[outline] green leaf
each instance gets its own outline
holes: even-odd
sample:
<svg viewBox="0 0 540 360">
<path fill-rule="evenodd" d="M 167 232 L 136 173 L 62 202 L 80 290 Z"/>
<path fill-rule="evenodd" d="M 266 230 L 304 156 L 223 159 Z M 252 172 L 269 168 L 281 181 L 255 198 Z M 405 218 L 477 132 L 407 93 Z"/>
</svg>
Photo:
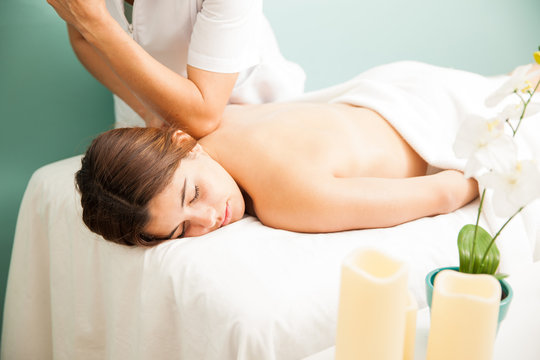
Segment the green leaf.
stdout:
<svg viewBox="0 0 540 360">
<path fill-rule="evenodd" d="M 458 235 L 458 245 L 460 261 L 460 272 L 471 273 L 476 273 L 495 274 L 500 262 L 500 254 L 496 244 L 492 245 L 487 254 L 483 263 L 481 263 L 492 239 L 491 235 L 486 230 L 479 226 L 468 224 L 462 228 Z M 476 226 L 476 245 L 474 245 L 475 230 Z"/>
<path fill-rule="evenodd" d="M 494 276 L 497 280 L 501 280 L 509 276 L 508 274 L 500 273 L 496 274 Z"/>
</svg>

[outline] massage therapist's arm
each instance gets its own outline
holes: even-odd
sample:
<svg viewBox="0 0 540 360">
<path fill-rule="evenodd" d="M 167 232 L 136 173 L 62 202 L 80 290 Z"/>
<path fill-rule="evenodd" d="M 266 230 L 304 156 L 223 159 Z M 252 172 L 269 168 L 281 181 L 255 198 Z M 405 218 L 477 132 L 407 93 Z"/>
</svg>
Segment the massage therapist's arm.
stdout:
<svg viewBox="0 0 540 360">
<path fill-rule="evenodd" d="M 145 120 L 147 126 L 156 127 L 160 127 L 166 123 L 144 105 L 122 81 L 110 67 L 100 53 L 91 45 L 85 39 L 72 25 L 67 24 L 68 34 L 71 45 L 78 59 L 91 74 L 111 91 L 117 95 L 133 109 L 141 118 Z"/>
<path fill-rule="evenodd" d="M 127 100 L 128 104 L 136 104 L 135 100 L 131 98 L 127 90 L 141 103 L 134 109 L 139 112 L 141 104 L 166 121 L 183 129 L 194 137 L 199 138 L 213 131 L 220 123 L 222 113 L 234 86 L 238 73 L 229 74 L 213 73 L 188 66 L 187 79 L 164 66 L 151 56 L 131 38 L 109 14 L 103 0 L 47 0 L 62 18 L 72 26 L 71 34 L 76 37 L 75 29 L 96 52 L 82 51 L 80 44 L 77 54 L 86 67 L 93 70 L 97 78 L 113 91 L 120 90 L 118 95 Z M 105 78 L 111 73 L 103 68 L 103 63 L 117 76 L 109 83 Z M 117 79 L 124 85 L 123 91 Z"/>
<path fill-rule="evenodd" d="M 340 178 L 316 179 L 310 184 L 282 189 L 284 196 L 265 199 L 265 207 L 256 213 L 264 224 L 273 227 L 302 232 L 324 232 L 366 228 L 379 228 L 393 226 L 423 217 L 452 212 L 473 200 L 478 194 L 476 181 L 465 178 L 461 172 L 448 170 L 433 175 L 409 178 L 392 179 L 384 178 Z"/>
</svg>

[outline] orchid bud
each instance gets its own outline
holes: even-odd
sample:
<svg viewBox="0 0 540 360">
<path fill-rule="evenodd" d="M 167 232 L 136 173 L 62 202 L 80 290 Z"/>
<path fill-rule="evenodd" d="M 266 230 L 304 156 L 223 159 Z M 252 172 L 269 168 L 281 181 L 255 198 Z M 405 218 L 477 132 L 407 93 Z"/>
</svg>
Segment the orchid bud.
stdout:
<svg viewBox="0 0 540 360">
<path fill-rule="evenodd" d="M 536 62 L 536 63 L 540 64 L 540 51 L 535 51 L 533 55 Z"/>
</svg>

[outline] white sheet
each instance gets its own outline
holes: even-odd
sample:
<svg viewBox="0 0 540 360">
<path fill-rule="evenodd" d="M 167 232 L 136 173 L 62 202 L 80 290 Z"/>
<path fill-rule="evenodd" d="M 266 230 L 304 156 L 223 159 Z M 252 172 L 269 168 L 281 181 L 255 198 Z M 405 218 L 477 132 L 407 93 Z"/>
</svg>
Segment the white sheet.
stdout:
<svg viewBox="0 0 540 360">
<path fill-rule="evenodd" d="M 272 229 L 262 226 L 256 219 L 249 217 L 202 237 L 171 241 L 149 250 L 128 248 L 110 243 L 87 231 L 80 218 L 81 209 L 73 185 L 73 175 L 80 165 L 80 157 L 75 157 L 46 166 L 36 172 L 28 185 L 19 214 L 8 284 L 5 310 L 2 359 L 299 359 L 332 346 L 334 341 L 340 262 L 349 252 L 361 246 L 373 246 L 410 263 L 410 287 L 421 305 L 425 305 L 423 285 L 424 276 L 435 267 L 457 264 L 456 236 L 461 225 L 474 221 L 477 202 L 450 214 L 422 219 L 391 228 L 310 235 Z M 530 222 L 524 216 L 498 245 L 503 249 L 503 271 L 511 272 L 524 264 L 531 263 L 538 230 L 537 213 L 530 211 Z M 432 164 L 441 167 L 445 152 L 437 153 L 425 150 L 424 156 L 433 156 Z M 306 95 L 305 99 L 320 100 L 340 87 Z M 420 123 L 419 138 L 432 142 L 423 132 L 430 132 Z M 351 97 L 334 97 L 334 101 L 350 101 Z M 451 137 L 442 133 L 434 144 Z M 381 95 L 388 94 L 389 88 L 381 88 Z M 403 132 L 415 130 L 403 124 Z M 378 110 L 390 120 L 392 114 Z M 395 116 L 406 117 L 397 108 Z M 432 115 L 434 119 L 443 115 L 439 112 Z M 351 83 L 343 86 L 354 88 Z"/>
<path fill-rule="evenodd" d="M 507 80 L 508 76 L 487 77 L 464 71 L 439 67 L 419 62 L 403 61 L 372 68 L 346 83 L 305 95 L 299 100 L 320 102 L 347 103 L 372 109 L 381 114 L 430 165 L 437 168 L 464 170 L 465 160 L 456 158 L 452 148 L 461 122 L 473 113 L 487 117 L 497 114 L 508 104 L 516 104 L 517 97 L 509 97 L 495 108 L 484 106 L 485 98 Z M 505 271 L 515 271 L 523 265 L 516 259 L 527 259 L 528 263 L 534 253 L 540 255 L 540 216 L 540 200 L 530 205 L 506 227 L 497 242 L 502 252 L 502 260 L 505 264 Z M 538 115 L 524 119 L 517 136 L 521 156 L 540 160 L 540 119 Z M 497 217 L 493 211 L 491 198 L 489 192 L 484 204 L 484 217 L 487 229 L 494 235 L 507 219 Z M 533 103 L 538 103 L 539 98 L 536 94 Z"/>
</svg>

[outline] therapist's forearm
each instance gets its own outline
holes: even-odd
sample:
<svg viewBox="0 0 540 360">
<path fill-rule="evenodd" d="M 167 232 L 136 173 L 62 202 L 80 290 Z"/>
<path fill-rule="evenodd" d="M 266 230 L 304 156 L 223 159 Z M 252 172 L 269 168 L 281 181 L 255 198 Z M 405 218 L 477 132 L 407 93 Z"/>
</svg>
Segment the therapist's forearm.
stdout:
<svg viewBox="0 0 540 360">
<path fill-rule="evenodd" d="M 102 55 L 104 60 L 114 72 L 122 81 L 143 103 L 169 123 L 175 124 L 197 138 L 212 131 L 219 123 L 222 111 L 226 103 L 217 103 L 205 98 L 196 84 L 164 66 L 152 57 L 125 33 L 111 16 L 102 16 L 88 21 L 79 25 L 79 30 L 86 40 Z"/>
<path fill-rule="evenodd" d="M 122 81 L 110 67 L 94 47 L 88 43 L 84 37 L 72 26 L 68 24 L 68 33 L 71 45 L 77 57 L 82 64 L 95 78 L 112 92 L 117 95 L 145 120 L 153 115 L 146 107 Z"/>
</svg>

